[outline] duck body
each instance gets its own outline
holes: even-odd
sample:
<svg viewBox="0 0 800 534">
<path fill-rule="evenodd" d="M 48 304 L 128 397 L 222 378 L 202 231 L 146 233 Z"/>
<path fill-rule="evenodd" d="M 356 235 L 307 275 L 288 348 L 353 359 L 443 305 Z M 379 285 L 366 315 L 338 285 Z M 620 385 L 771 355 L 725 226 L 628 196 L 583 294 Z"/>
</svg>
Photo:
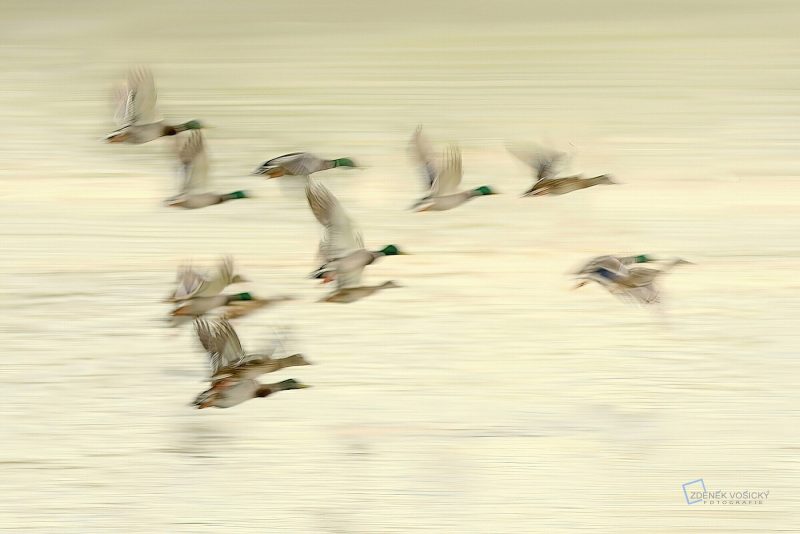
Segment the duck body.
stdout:
<svg viewBox="0 0 800 534">
<path fill-rule="evenodd" d="M 320 302 L 339 303 L 351 303 L 372 295 L 377 292 L 384 289 L 402 287 L 394 281 L 388 281 L 381 284 L 370 286 L 351 287 L 341 288 L 336 290 L 320 300 Z"/>
<path fill-rule="evenodd" d="M 523 196 L 561 195 L 602 184 L 616 184 L 608 175 L 601 175 L 596 177 L 586 178 L 578 176 L 548 179 L 542 179 L 536 182 L 533 187 L 524 193 Z"/>
<path fill-rule="evenodd" d="M 231 376 L 243 379 L 257 378 L 259 375 L 275 372 L 284 368 L 295 366 L 311 365 L 301 354 L 296 354 L 282 358 L 273 358 L 269 355 L 265 354 L 252 354 L 247 356 L 247 360 L 234 366 L 222 367 L 211 376 L 212 380 L 217 380 Z"/>
<path fill-rule="evenodd" d="M 263 384 L 254 379 L 234 380 L 224 379 L 213 384 L 210 388 L 198 395 L 192 404 L 199 409 L 211 407 L 222 408 L 231 408 L 254 398 L 263 398 L 278 392 L 293 389 L 302 389 L 311 387 L 294 379 L 289 379 L 270 384 Z"/>
<path fill-rule="evenodd" d="M 269 178 L 277 178 L 283 176 L 308 176 L 314 173 L 338 167 L 356 167 L 355 163 L 349 158 L 328 159 L 324 159 L 306 152 L 295 152 L 276 157 L 266 161 L 253 171 L 252 175 L 263 175 Z"/>
<path fill-rule="evenodd" d="M 208 193 L 186 194 L 177 196 L 167 200 L 166 205 L 170 207 L 180 207 L 186 209 L 198 209 L 220 204 L 227 201 L 242 198 L 248 198 L 246 192 L 242 191 L 238 191 L 226 194 Z"/>
<path fill-rule="evenodd" d="M 446 211 L 457 207 L 471 200 L 477 196 L 473 191 L 464 191 L 458 193 L 441 196 L 427 197 L 420 200 L 416 203 L 414 209 L 419 212 L 424 211 Z"/>
<path fill-rule="evenodd" d="M 360 249 L 350 253 L 345 257 L 334 259 L 325 263 L 310 275 L 311 278 L 323 278 L 329 281 L 335 279 L 336 273 L 344 273 L 360 271 L 384 255 L 383 253 L 369 251 L 365 249 Z"/>
<path fill-rule="evenodd" d="M 218 307 L 225 306 L 233 302 L 240 301 L 253 301 L 254 299 L 250 293 L 240 293 L 231 295 L 218 295 L 206 297 L 197 297 L 182 301 L 171 313 L 172 316 L 185 316 L 198 317 L 203 315 Z"/>
</svg>

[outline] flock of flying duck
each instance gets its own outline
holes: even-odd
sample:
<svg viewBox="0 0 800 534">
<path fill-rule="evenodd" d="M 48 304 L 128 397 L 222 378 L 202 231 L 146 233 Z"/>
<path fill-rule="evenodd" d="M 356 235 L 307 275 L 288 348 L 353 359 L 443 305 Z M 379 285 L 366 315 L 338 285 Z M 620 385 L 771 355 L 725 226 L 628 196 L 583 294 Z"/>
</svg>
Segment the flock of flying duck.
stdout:
<svg viewBox="0 0 800 534">
<path fill-rule="evenodd" d="M 198 395 L 193 404 L 199 408 L 213 407 L 228 408 L 255 397 L 265 397 L 278 391 L 310 387 L 292 379 L 264 385 L 257 380 L 260 375 L 291 366 L 310 365 L 300 353 L 276 359 L 279 342 L 263 353 L 246 353 L 229 321 L 261 307 L 287 300 L 291 297 L 256 298 L 249 292 L 222 294 L 227 286 L 249 281 L 236 272 L 232 259 L 226 256 L 213 274 L 199 272 L 188 265 L 179 266 L 176 288 L 167 300 L 176 304 L 170 315 L 174 324 L 193 321 L 196 333 L 210 360 L 210 388 Z M 366 248 L 361 233 L 335 196 L 309 175 L 338 167 L 358 167 L 351 158 L 324 159 L 306 152 L 295 152 L 264 161 L 252 174 L 271 178 L 301 176 L 306 178 L 305 192 L 309 207 L 324 230 L 317 252 L 319 266 L 309 277 L 335 283 L 336 289 L 320 301 L 342 303 L 354 302 L 385 288 L 400 287 L 394 280 L 371 286 L 361 284 L 363 269 L 380 258 L 404 254 L 398 246 L 389 244 L 375 251 Z M 106 136 L 106 142 L 139 144 L 188 131 L 189 135 L 178 147 L 181 181 L 178 193 L 165 201 L 166 206 L 197 209 L 247 197 L 245 190 L 222 194 L 209 191 L 208 164 L 200 122 L 195 120 L 173 125 L 166 123 L 156 109 L 157 93 L 152 75 L 147 69 L 130 70 L 126 81 L 115 87 L 115 118 L 118 128 Z M 660 299 L 655 280 L 676 265 L 690 263 L 682 259 L 660 260 L 648 255 L 618 257 L 608 255 L 592 259 L 574 273 L 578 288 L 594 281 L 621 299 L 641 304 L 657 304 Z M 489 185 L 461 191 L 462 161 L 459 149 L 450 145 L 439 159 L 419 127 L 411 137 L 410 150 L 425 179 L 426 194 L 411 206 L 415 211 L 444 211 L 453 209 L 477 197 L 496 194 Z M 597 185 L 615 183 L 609 175 L 586 177 L 579 175 L 558 177 L 566 154 L 541 148 L 525 149 L 510 147 L 508 151 L 532 169 L 534 184 L 521 196 L 561 195 Z M 202 317 L 216 308 L 222 312 L 215 320 Z M 661 264 L 659 269 L 633 266 L 640 263 Z"/>
</svg>

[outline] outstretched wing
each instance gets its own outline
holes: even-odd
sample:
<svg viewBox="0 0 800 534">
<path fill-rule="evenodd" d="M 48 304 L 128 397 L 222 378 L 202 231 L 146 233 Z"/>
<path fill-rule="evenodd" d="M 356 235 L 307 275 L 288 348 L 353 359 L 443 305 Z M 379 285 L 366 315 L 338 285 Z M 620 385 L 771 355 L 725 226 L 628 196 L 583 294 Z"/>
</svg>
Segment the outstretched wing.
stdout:
<svg viewBox="0 0 800 534">
<path fill-rule="evenodd" d="M 134 94 L 127 82 L 120 81 L 112 88 L 112 102 L 114 114 L 113 118 L 118 127 L 125 127 L 133 122 L 135 113 L 133 108 Z"/>
<path fill-rule="evenodd" d="M 433 182 L 429 196 L 433 197 L 449 195 L 456 192 L 462 178 L 462 160 L 459 148 L 455 145 L 450 145 L 443 156 L 441 167 Z"/>
<path fill-rule="evenodd" d="M 234 260 L 232 256 L 224 256 L 218 265 L 218 271 L 220 279 L 226 281 L 230 281 L 234 278 L 235 268 Z"/>
<path fill-rule="evenodd" d="M 150 71 L 144 68 L 136 68 L 128 72 L 128 89 L 130 93 L 130 103 L 127 117 L 130 123 L 141 124 L 148 124 L 161 121 L 162 119 L 156 108 L 157 94 L 152 74 Z"/>
<path fill-rule="evenodd" d="M 202 285 L 208 283 L 208 278 L 204 275 L 196 271 L 188 264 L 184 264 L 179 267 L 177 277 L 177 286 L 172 298 L 176 301 L 182 301 L 190 298 L 198 292 Z"/>
<path fill-rule="evenodd" d="M 507 150 L 513 155 L 532 169 L 534 176 L 536 180 L 549 179 L 555 178 L 561 171 L 565 165 L 567 160 L 567 153 L 536 146 L 530 147 L 507 146 Z"/>
<path fill-rule="evenodd" d="M 216 319 L 210 322 L 201 318 L 197 318 L 194 323 L 198 338 L 208 354 L 211 368 L 211 376 L 215 375 L 221 368 L 234 367 L 247 359 L 236 332 L 226 318 Z"/>
<path fill-rule="evenodd" d="M 306 187 L 306 196 L 310 207 L 315 216 L 324 229 L 323 237 L 320 242 L 318 253 L 325 262 L 342 257 L 356 250 L 364 248 L 363 236 L 334 195 L 323 185 L 309 178 Z"/>
<path fill-rule="evenodd" d="M 180 188 L 180 194 L 186 194 L 195 191 L 205 191 L 208 183 L 208 160 L 204 145 L 203 137 L 200 130 L 192 130 L 189 137 L 180 148 L 178 154 L 180 162 L 179 172 L 181 181 Z"/>
<path fill-rule="evenodd" d="M 425 185 L 425 189 L 429 190 L 432 188 L 438 172 L 437 166 L 434 162 L 434 154 L 433 149 L 429 141 L 422 133 L 422 126 L 419 126 L 413 134 L 410 142 L 409 149 L 415 161 L 419 166 Z"/>
</svg>

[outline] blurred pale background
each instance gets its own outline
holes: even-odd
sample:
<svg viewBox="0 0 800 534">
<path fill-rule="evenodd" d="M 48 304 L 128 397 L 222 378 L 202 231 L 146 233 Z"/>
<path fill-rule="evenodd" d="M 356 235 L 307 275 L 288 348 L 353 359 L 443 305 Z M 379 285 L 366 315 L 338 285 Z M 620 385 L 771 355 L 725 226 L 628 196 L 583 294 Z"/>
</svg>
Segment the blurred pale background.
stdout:
<svg viewBox="0 0 800 534">
<path fill-rule="evenodd" d="M 800 142 L 800 6 L 794 1 L 561 2 L 449 0 L 441 2 L 75 1 L 3 1 L 0 8 L 0 217 L 2 308 L 0 529 L 16 532 L 763 532 L 800 530 L 797 327 Z M 175 267 L 184 258 L 213 262 L 222 253 L 233 253 L 259 295 L 293 294 L 301 300 L 236 322 L 246 348 L 258 349 L 275 325 L 293 326 L 297 345 L 318 365 L 281 372 L 316 386 L 223 410 L 194 411 L 186 405 L 202 388 L 206 362 L 190 328 L 168 329 L 163 321 Z M 405 286 L 344 307 L 314 303 L 325 291 L 303 277 L 312 268 L 318 228 L 302 197 L 247 173 L 265 158 L 296 150 L 353 158 L 370 167 L 364 172 L 332 170 L 322 178 L 364 228 L 369 247 L 398 243 L 415 255 L 386 259 L 367 269 L 367 282 L 396 279 Z M 109 85 L 134 63 L 152 67 L 166 118 L 205 120 L 217 191 L 249 189 L 257 198 L 191 212 L 168 211 L 160 201 L 173 193 L 172 139 L 136 146 L 106 145 L 99 141 L 110 128 Z M 565 273 L 590 256 L 607 253 L 676 254 L 697 262 L 664 278 L 665 315 L 626 306 L 595 286 L 571 293 Z M 404 150 L 418 122 L 436 142 L 461 142 L 467 185 L 494 184 L 502 193 L 445 213 L 412 214 L 406 209 L 420 193 L 419 179 Z M 613 174 L 625 185 L 600 187 L 561 197 L 518 199 L 531 179 L 503 149 L 505 141 L 544 141 L 575 152 L 575 171 Z M 709 489 L 771 490 L 765 505 L 687 507 L 680 484 L 702 477 Z"/>
</svg>

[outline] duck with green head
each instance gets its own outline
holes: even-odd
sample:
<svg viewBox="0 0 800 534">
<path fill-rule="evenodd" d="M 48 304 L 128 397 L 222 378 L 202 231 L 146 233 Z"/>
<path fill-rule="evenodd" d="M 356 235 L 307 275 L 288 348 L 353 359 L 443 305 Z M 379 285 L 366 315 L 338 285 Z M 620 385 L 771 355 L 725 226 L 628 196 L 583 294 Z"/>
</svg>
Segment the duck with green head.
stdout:
<svg viewBox="0 0 800 534">
<path fill-rule="evenodd" d="M 344 157 L 335 159 L 324 159 L 306 152 L 297 152 L 280 156 L 266 161 L 253 171 L 252 175 L 263 175 L 268 178 L 277 178 L 283 176 L 309 176 L 310 174 L 338 167 L 353 168 L 359 168 L 352 159 Z"/>
<path fill-rule="evenodd" d="M 196 209 L 210 206 L 236 199 L 249 198 L 248 194 L 244 191 L 235 191 L 231 193 L 223 194 L 207 192 L 208 182 L 208 160 L 201 131 L 193 131 L 187 140 L 180 148 L 178 152 L 180 163 L 180 174 L 182 178 L 179 194 L 164 201 L 168 207 L 179 207 L 187 209 Z"/>
<path fill-rule="evenodd" d="M 606 184 L 617 184 L 609 175 L 605 174 L 595 177 L 585 178 L 581 175 L 558 178 L 560 168 L 564 165 L 567 158 L 565 153 L 539 147 L 531 149 L 524 149 L 512 147 L 508 147 L 509 152 L 532 169 L 535 181 L 531 188 L 523 193 L 522 197 L 552 195 L 561 195 L 597 185 Z"/>
<path fill-rule="evenodd" d="M 336 280 L 337 291 L 359 287 L 364 268 L 380 258 L 406 254 L 395 245 L 388 245 L 379 250 L 371 251 L 364 247 L 363 236 L 334 195 L 324 186 L 310 179 L 306 186 L 306 196 L 312 212 L 323 227 L 324 232 L 318 248 L 318 255 L 321 265 L 311 274 L 311 278 L 322 279 L 325 283 Z M 374 291 L 363 292 L 365 296 L 383 288 L 385 286 L 375 286 Z"/>
<path fill-rule="evenodd" d="M 430 144 L 423 135 L 420 127 L 415 131 L 410 144 L 412 153 L 417 163 L 421 168 L 427 190 L 427 194 L 411 207 L 416 211 L 446 211 L 459 206 L 474 198 L 497 194 L 491 187 L 486 185 L 469 190 L 459 192 L 458 188 L 462 179 L 462 160 L 460 150 L 454 145 L 449 147 L 443 157 L 440 165 L 436 164 Z"/>
<path fill-rule="evenodd" d="M 183 131 L 199 129 L 203 127 L 199 121 L 191 120 L 181 124 L 173 125 L 166 124 L 158 112 L 156 107 L 157 95 L 152 74 L 149 70 L 140 68 L 129 71 L 126 82 L 119 84 L 115 89 L 114 94 L 115 108 L 114 119 L 119 127 L 104 138 L 108 143 L 118 143 L 141 144 L 166 136 L 173 136 Z"/>
</svg>

